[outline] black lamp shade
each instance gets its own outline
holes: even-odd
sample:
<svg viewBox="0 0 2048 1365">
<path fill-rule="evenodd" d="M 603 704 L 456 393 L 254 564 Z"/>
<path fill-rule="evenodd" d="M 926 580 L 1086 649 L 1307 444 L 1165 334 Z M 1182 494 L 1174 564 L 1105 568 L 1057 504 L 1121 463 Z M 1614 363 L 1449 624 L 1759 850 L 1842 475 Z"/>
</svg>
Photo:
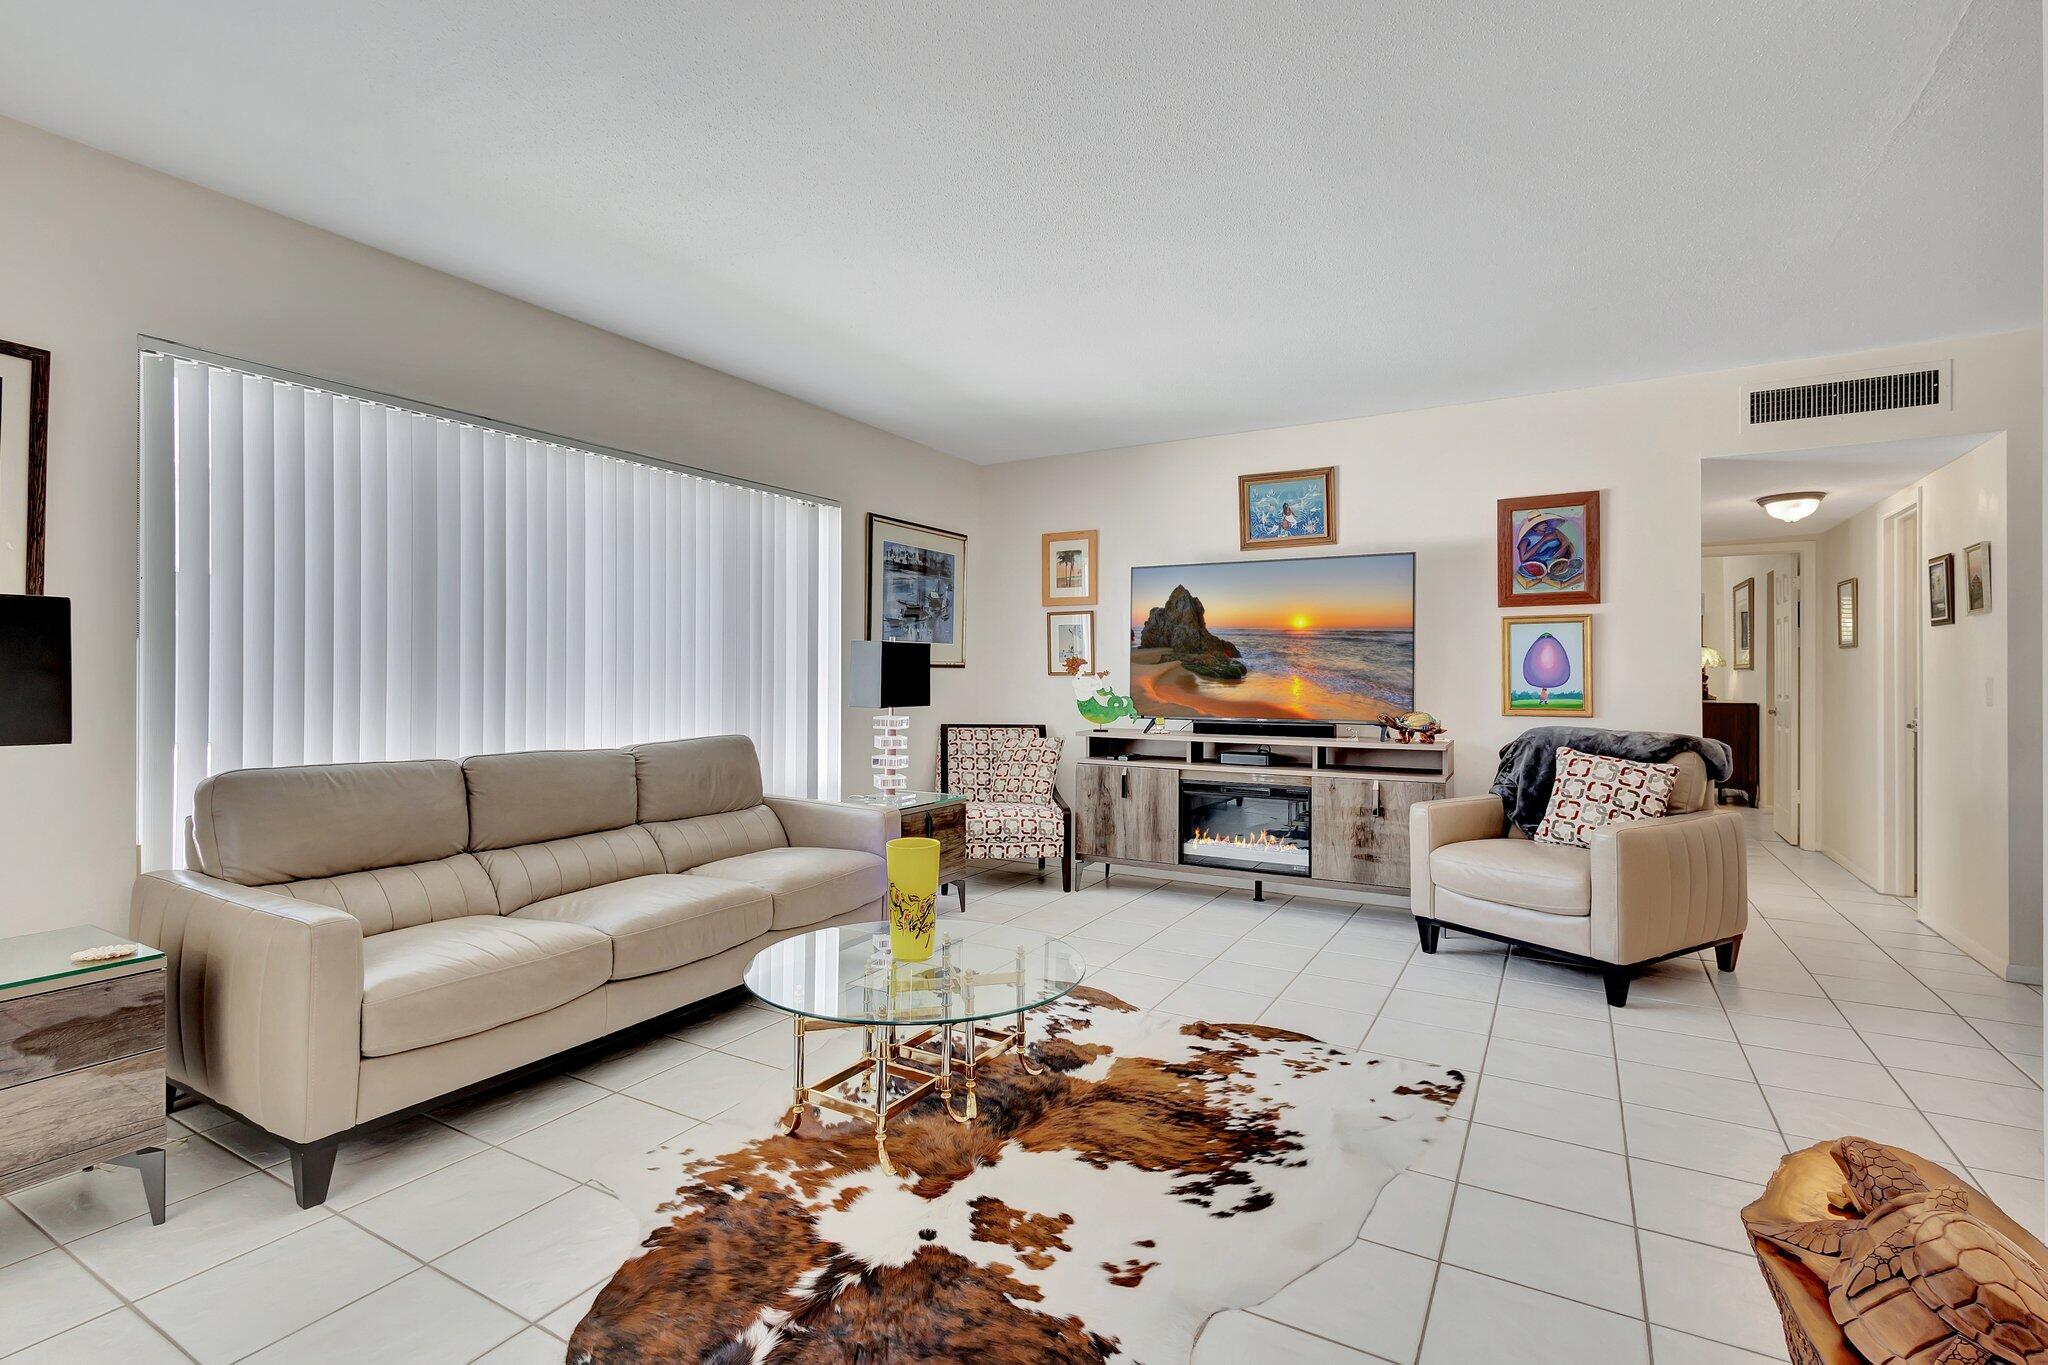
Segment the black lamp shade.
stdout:
<svg viewBox="0 0 2048 1365">
<path fill-rule="evenodd" d="M 72 701 L 70 603 L 68 597 L 0 595 L 0 746 L 67 744 L 72 740 Z"/>
<path fill-rule="evenodd" d="M 847 676 L 846 699 L 849 707 L 876 709 L 930 706 L 930 644 L 874 641 L 850 641 L 850 658 Z"/>
</svg>

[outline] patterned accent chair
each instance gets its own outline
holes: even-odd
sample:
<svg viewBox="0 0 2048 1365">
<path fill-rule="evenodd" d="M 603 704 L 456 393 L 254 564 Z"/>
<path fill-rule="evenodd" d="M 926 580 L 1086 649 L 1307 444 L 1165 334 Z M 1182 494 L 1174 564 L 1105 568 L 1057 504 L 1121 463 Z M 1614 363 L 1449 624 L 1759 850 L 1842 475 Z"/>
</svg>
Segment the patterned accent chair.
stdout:
<svg viewBox="0 0 2048 1365">
<path fill-rule="evenodd" d="M 940 726 L 939 783 L 941 790 L 966 797 L 966 855 L 972 859 L 1035 859 L 1042 870 L 1050 859 L 1059 859 L 1062 891 L 1072 891 L 1073 814 L 1056 787 L 1061 740 L 1048 736 L 1044 725 L 980 725 L 946 724 Z"/>
</svg>

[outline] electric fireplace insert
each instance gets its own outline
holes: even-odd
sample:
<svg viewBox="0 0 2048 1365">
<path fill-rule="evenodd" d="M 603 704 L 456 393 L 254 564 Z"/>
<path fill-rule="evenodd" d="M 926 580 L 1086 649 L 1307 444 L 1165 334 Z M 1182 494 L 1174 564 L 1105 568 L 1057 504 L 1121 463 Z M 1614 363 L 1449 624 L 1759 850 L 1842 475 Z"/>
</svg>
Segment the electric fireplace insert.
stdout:
<svg viewBox="0 0 2048 1365">
<path fill-rule="evenodd" d="M 1184 775 L 1180 785 L 1181 864 L 1285 876 L 1310 876 L 1311 794 L 1307 785 L 1197 780 Z"/>
</svg>

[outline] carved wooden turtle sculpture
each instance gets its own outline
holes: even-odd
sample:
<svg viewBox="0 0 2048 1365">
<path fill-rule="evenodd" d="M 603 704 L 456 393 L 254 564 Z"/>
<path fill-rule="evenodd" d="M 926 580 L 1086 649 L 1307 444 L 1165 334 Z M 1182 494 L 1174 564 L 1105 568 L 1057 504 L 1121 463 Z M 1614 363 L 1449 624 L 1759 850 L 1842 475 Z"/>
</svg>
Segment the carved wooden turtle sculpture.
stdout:
<svg viewBox="0 0 2048 1365">
<path fill-rule="evenodd" d="M 1825 1286 L 1826 1307 L 1847 1343 L 1872 1365 L 2048 1365 L 2048 1274 L 2006 1230 L 2019 1231 L 1983 1195 L 1959 1183 L 1928 1178 L 1940 1168 L 1866 1139 L 1847 1136 L 1826 1147 L 1847 1184 L 1828 1196 L 1828 1204 L 1846 1216 L 1792 1221 L 1771 1218 L 1767 1206 L 1779 1184 L 1743 1213 L 1753 1240 L 1775 1249 L 1807 1269 Z M 1809 1340 L 1792 1340 L 1794 1360 L 1821 1361 L 1837 1358 Z M 1787 1287 L 1765 1272 L 1792 1334 L 1794 1315 L 1787 1305 Z"/>
</svg>

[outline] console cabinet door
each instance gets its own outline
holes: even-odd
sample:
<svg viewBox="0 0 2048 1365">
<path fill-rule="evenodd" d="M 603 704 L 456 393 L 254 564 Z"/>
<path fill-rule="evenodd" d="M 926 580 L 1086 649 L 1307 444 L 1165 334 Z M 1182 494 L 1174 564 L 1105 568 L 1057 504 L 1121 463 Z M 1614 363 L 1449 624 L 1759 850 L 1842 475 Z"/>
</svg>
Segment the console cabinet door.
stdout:
<svg viewBox="0 0 2048 1365">
<path fill-rule="evenodd" d="M 1077 850 L 1084 857 L 1172 864 L 1178 862 L 1179 845 L 1178 774 L 1174 769 L 1134 764 L 1081 764 L 1078 769 Z"/>
<path fill-rule="evenodd" d="M 1444 784 L 1393 780 L 1317 777 L 1313 785 L 1311 872 L 1316 879 L 1356 883 L 1390 889 L 1406 889 L 1409 885 L 1409 809 L 1418 802 L 1435 799 L 1444 794 Z"/>
</svg>

